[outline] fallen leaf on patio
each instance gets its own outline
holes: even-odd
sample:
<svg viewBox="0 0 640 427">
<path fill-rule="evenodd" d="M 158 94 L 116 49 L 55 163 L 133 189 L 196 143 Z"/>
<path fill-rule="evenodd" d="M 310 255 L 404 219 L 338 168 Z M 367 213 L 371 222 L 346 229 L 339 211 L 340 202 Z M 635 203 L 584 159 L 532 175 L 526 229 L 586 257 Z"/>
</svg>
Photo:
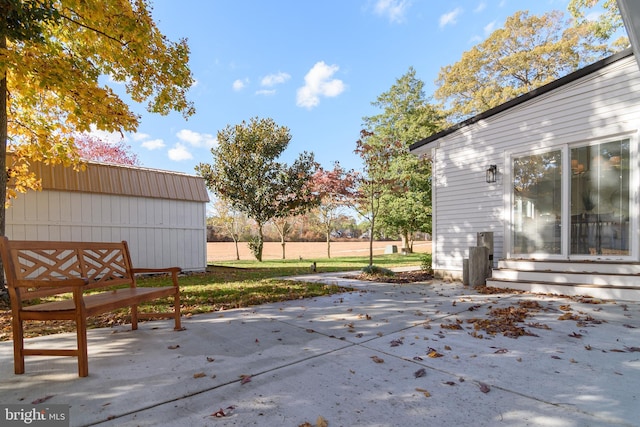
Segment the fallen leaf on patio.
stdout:
<svg viewBox="0 0 640 427">
<path fill-rule="evenodd" d="M 227 412 L 225 412 L 222 408 L 215 412 L 211 414 L 211 416 L 220 418 L 221 417 L 226 417 L 230 415 L 231 411 L 235 410 L 235 406 L 230 406 L 226 408 Z"/>
<path fill-rule="evenodd" d="M 582 338 L 583 335 L 575 332 L 572 333 L 568 335 L 571 337 L 576 338 Z"/>
<path fill-rule="evenodd" d="M 570 313 L 566 313 L 558 317 L 558 320 L 580 320 L 580 317 L 572 314 Z"/>
<path fill-rule="evenodd" d="M 625 351 L 620 349 L 610 349 L 612 350 L 608 350 L 612 352 L 625 353 Z"/>
<path fill-rule="evenodd" d="M 403 340 L 401 337 L 400 339 L 396 339 L 391 341 L 390 345 L 392 346 L 390 347 L 396 347 L 402 345 L 403 345 Z"/>
<path fill-rule="evenodd" d="M 444 384 L 452 386 L 455 386 L 456 384 L 455 382 L 451 381 L 446 381 L 448 382 L 444 382 Z"/>
<path fill-rule="evenodd" d="M 309 333 L 313 333 L 316 332 L 312 329 L 306 329 L 306 332 Z"/>
<path fill-rule="evenodd" d="M 634 329 L 637 327 L 629 324 L 623 324 L 623 326 L 627 328 Z"/>
<path fill-rule="evenodd" d="M 419 361 L 423 361 L 423 358 L 419 356 L 415 356 L 414 355 L 413 360 Z"/>
<path fill-rule="evenodd" d="M 625 347 L 626 350 L 630 352 L 640 352 L 640 347 Z"/>
<path fill-rule="evenodd" d="M 497 350 L 493 353 L 497 354 L 501 354 L 508 353 L 509 351 L 509 350 L 505 348 L 502 348 Z"/>
<path fill-rule="evenodd" d="M 531 322 L 526 324 L 527 326 L 538 329 L 551 330 L 551 329 L 548 325 L 535 322 Z"/>
<path fill-rule="evenodd" d="M 559 360 L 561 360 L 561 357 L 554 355 L 552 355 L 551 358 Z"/>
<path fill-rule="evenodd" d="M 520 357 L 519 357 L 515 360 L 518 362 L 522 362 L 523 359 Z"/>
<path fill-rule="evenodd" d="M 49 395 L 42 398 L 37 399 L 31 403 L 35 405 L 36 404 L 40 404 L 54 397 L 54 395 Z"/>
<path fill-rule="evenodd" d="M 419 388 L 414 389 L 419 392 L 424 394 L 425 397 L 431 397 L 431 395 L 427 390 Z"/>
<path fill-rule="evenodd" d="M 585 345 L 585 347 L 583 347 L 587 350 L 591 350 L 592 349 L 591 345 Z"/>
<path fill-rule="evenodd" d="M 445 350 L 450 351 L 453 349 L 448 345 L 445 345 L 444 348 Z"/>
<path fill-rule="evenodd" d="M 426 376 L 426 370 L 423 368 L 421 368 L 414 372 L 414 377 L 417 378 L 423 377 Z"/>
<path fill-rule="evenodd" d="M 206 358 L 207 362 L 214 362 L 215 360 L 215 359 L 211 357 L 208 357 Z"/>
<path fill-rule="evenodd" d="M 174 349 L 180 348 L 179 347 L 181 346 L 177 345 L 171 345 L 166 348 L 173 350 Z"/>
<path fill-rule="evenodd" d="M 384 360 L 383 359 L 378 357 L 379 356 L 371 356 L 371 359 L 376 363 L 384 363 Z"/>
<path fill-rule="evenodd" d="M 322 416 L 318 416 L 317 420 L 316 421 L 316 427 L 328 427 L 328 423 Z"/>
<path fill-rule="evenodd" d="M 570 305 L 560 305 L 560 310 L 567 311 L 571 311 L 572 309 Z"/>
<path fill-rule="evenodd" d="M 487 384 L 480 382 L 478 384 L 481 392 L 486 393 L 487 393 L 490 391 L 490 387 Z"/>
<path fill-rule="evenodd" d="M 193 376 L 193 378 L 201 378 L 206 376 L 207 375 L 203 372 L 198 372 L 200 373 L 195 373 Z"/>
<path fill-rule="evenodd" d="M 443 354 L 440 353 L 435 350 L 431 349 L 431 351 L 426 355 L 431 358 L 436 358 L 443 357 Z"/>
<path fill-rule="evenodd" d="M 242 378 L 241 383 L 241 385 L 245 384 L 249 382 L 251 382 L 252 375 L 248 375 L 244 374 L 239 377 Z"/>
<path fill-rule="evenodd" d="M 570 363 L 578 363 L 575 359 L 571 358 L 570 361 Z"/>
</svg>

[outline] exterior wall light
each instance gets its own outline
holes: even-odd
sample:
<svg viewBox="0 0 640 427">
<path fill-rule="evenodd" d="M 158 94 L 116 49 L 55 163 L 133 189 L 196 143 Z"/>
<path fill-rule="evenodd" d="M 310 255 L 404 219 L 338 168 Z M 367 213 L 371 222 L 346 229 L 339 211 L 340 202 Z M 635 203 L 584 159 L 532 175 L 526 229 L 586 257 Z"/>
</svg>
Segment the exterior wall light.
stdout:
<svg viewBox="0 0 640 427">
<path fill-rule="evenodd" d="M 489 183 L 495 183 L 496 181 L 497 169 L 497 165 L 490 165 L 486 171 L 486 182 Z"/>
</svg>

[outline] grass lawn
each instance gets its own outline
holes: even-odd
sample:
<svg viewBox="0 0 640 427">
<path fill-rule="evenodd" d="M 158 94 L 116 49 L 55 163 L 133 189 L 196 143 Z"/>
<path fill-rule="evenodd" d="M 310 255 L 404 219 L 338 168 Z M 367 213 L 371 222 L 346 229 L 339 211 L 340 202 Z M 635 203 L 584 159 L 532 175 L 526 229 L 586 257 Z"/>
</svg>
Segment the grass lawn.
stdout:
<svg viewBox="0 0 640 427">
<path fill-rule="evenodd" d="M 184 317 L 221 310 L 246 307 L 266 303 L 334 294 L 351 290 L 337 286 L 298 281 L 283 280 L 282 277 L 310 273 L 310 261 L 286 260 L 272 260 L 261 262 L 244 260 L 219 262 L 208 267 L 205 273 L 186 274 L 179 279 L 181 291 L 181 310 Z M 368 265 L 368 256 L 364 257 L 344 257 L 316 260 L 317 272 L 355 271 Z M 75 331 L 73 322 L 57 321 L 39 322 L 25 322 L 25 337 L 29 337 Z M 376 255 L 373 262 L 377 266 L 387 268 L 406 266 L 420 266 L 425 254 L 392 255 Z M 130 319 L 127 309 L 123 309 L 89 319 L 89 327 L 107 327 L 129 323 Z M 0 341 L 11 340 L 10 310 L 5 307 L 0 307 Z M 172 305 L 169 299 L 146 303 L 140 306 L 140 311 L 165 311 Z M 138 279 L 138 286 L 170 285 L 170 279 L 163 277 L 149 277 Z"/>
</svg>

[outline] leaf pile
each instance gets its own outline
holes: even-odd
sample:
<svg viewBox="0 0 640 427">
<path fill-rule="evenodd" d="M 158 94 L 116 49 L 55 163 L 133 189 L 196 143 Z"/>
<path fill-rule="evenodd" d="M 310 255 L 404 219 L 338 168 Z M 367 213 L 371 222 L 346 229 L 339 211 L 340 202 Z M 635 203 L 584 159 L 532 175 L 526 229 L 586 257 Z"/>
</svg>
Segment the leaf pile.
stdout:
<svg viewBox="0 0 640 427">
<path fill-rule="evenodd" d="M 466 321 L 469 323 L 473 323 L 475 331 L 472 335 L 477 338 L 483 338 L 482 334 L 477 333 L 481 330 L 491 335 L 501 334 L 508 337 L 515 338 L 526 335 L 531 336 L 537 336 L 526 330 L 521 324 L 532 314 L 543 309 L 537 301 L 520 301 L 517 306 L 512 306 L 492 309 L 488 314 L 488 318 L 473 318 Z M 542 328 L 546 328 L 542 324 Z"/>
<path fill-rule="evenodd" d="M 382 283 L 409 283 L 429 281 L 433 279 L 433 275 L 425 270 L 416 270 L 412 271 L 395 272 L 391 275 L 379 274 L 364 273 L 354 276 L 349 276 L 349 278 L 354 278 L 358 280 Z"/>
</svg>

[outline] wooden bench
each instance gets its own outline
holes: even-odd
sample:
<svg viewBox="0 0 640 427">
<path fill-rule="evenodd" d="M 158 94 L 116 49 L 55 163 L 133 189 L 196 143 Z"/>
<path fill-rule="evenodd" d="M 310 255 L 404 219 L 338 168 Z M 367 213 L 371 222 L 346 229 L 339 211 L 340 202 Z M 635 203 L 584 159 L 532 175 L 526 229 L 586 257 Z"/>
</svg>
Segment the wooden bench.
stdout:
<svg viewBox="0 0 640 427">
<path fill-rule="evenodd" d="M 12 327 L 14 350 L 14 370 L 17 375 L 25 372 L 24 356 L 73 356 L 78 358 L 78 373 L 80 377 L 88 376 L 87 337 L 87 318 L 121 308 L 130 307 L 132 330 L 138 329 L 138 319 L 149 318 L 174 318 L 175 330 L 181 330 L 180 299 L 178 280 L 179 267 L 154 269 L 142 268 L 133 268 L 127 243 L 110 243 L 15 241 L 2 237 L 0 241 L 0 252 L 2 257 L 10 299 L 12 314 Z M 24 348 L 23 322 L 28 320 L 46 321 L 70 320 L 76 323 L 77 349 Z M 143 302 L 165 297 L 173 297 L 173 312 L 163 313 L 138 313 L 137 305 Z M 136 274 L 146 274 L 163 273 L 171 275 L 173 285 L 161 287 L 136 287 Z M 64 294 L 63 299 L 50 302 L 40 302 L 40 298 Z"/>
</svg>

